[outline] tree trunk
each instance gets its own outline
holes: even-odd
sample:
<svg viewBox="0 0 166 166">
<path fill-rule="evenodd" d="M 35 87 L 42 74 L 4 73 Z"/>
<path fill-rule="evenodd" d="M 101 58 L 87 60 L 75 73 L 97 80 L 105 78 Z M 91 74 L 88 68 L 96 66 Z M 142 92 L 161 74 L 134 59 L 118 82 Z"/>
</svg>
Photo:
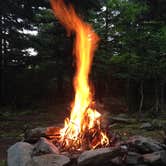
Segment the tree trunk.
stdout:
<svg viewBox="0 0 166 166">
<path fill-rule="evenodd" d="M 161 82 L 160 93 L 160 101 L 161 107 L 161 111 L 164 112 L 164 92 L 165 82 L 163 81 Z"/>
<path fill-rule="evenodd" d="M 1 64 L 0 67 L 0 104 L 3 104 L 1 105 L 5 104 L 5 70 L 6 60 L 7 46 L 7 42 L 4 36 L 6 32 L 6 29 L 4 27 L 5 18 L 6 17 L 2 16 L 0 18 L 0 37 L 1 35 L 0 40 L 0 57 L 1 55 L 0 64 Z"/>
<path fill-rule="evenodd" d="M 141 114 L 144 100 L 144 92 L 143 81 L 141 81 L 140 86 L 140 99 L 139 110 L 139 114 Z"/>
<path fill-rule="evenodd" d="M 160 101 L 159 88 L 159 82 L 157 79 L 155 82 L 155 112 L 158 113 L 160 108 Z"/>
<path fill-rule="evenodd" d="M 136 112 L 134 111 L 138 110 L 138 106 L 137 95 L 137 91 L 136 93 L 137 86 L 135 82 L 136 81 L 134 81 L 130 79 L 128 79 L 127 82 L 127 98 L 128 110 L 131 112 Z"/>
<path fill-rule="evenodd" d="M 3 102 L 3 50 L 2 49 L 3 39 L 2 34 L 3 36 L 2 29 L 2 16 L 0 12 L 0 104 L 4 103 Z"/>
<path fill-rule="evenodd" d="M 107 46 L 108 31 L 108 27 L 109 29 L 108 25 L 109 21 L 108 20 L 108 7 L 106 5 L 106 9 L 105 20 L 105 41 Z M 107 47 L 106 46 L 106 48 L 107 48 Z"/>
</svg>

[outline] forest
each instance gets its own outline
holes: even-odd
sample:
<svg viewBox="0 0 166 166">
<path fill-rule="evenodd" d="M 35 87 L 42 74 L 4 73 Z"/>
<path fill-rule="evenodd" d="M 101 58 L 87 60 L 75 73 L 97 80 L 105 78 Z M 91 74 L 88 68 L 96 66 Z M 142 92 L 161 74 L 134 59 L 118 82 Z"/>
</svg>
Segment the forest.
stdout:
<svg viewBox="0 0 166 166">
<path fill-rule="evenodd" d="M 165 23 L 166 17 L 165 11 L 166 3 L 164 0 L 154 1 L 139 1 L 135 0 L 127 1 L 116 0 L 98 1 L 87 1 L 81 2 L 74 0 L 72 2 L 82 17 L 88 22 L 94 26 L 96 31 L 100 37 L 100 42 L 99 47 L 96 53 L 91 74 L 91 79 L 94 85 L 96 99 L 101 100 L 106 97 L 109 101 L 113 97 L 123 102 L 129 111 L 137 111 L 141 112 L 143 110 L 155 112 L 164 111 L 165 93 L 166 52 L 166 27 Z M 36 2 L 32 0 L 30 1 L 8 1 L 2 2 L 1 9 L 1 23 L 0 30 L 1 36 L 0 83 L 0 101 L 2 106 L 7 105 L 18 109 L 23 107 L 32 106 L 43 101 L 53 103 L 60 98 L 71 98 L 72 90 L 72 78 L 74 71 L 72 52 L 73 39 L 66 36 L 66 31 L 54 17 L 48 1 L 40 1 Z"/>
<path fill-rule="evenodd" d="M 149 111 L 156 113 L 164 110 L 165 94 L 165 82 L 166 60 L 165 52 L 166 46 L 166 23 L 165 25 L 166 16 L 165 12 L 166 4 L 165 0 L 153 1 L 148 0 L 144 1 L 136 0 L 127 1 L 115 0 L 97 1 L 93 2 L 92 0 L 82 2 L 74 0 L 71 2 L 83 18 L 93 26 L 100 37 L 99 49 L 96 51 L 91 73 L 91 79 L 94 86 L 96 99 L 101 101 L 105 99 L 111 102 L 112 96 L 117 103 L 123 103 L 125 109 L 136 112 Z M 14 1 L 3 1 L 1 7 L 0 35 L 1 39 L 0 78 L 0 102 L 2 106 L 10 106 L 17 109 L 35 105 L 43 103 L 47 104 L 56 102 L 59 98 L 64 99 L 71 99 L 72 89 L 72 79 L 74 72 L 73 59 L 72 55 L 73 37 L 67 37 L 64 27 L 57 21 L 53 15 L 49 2 L 45 1 Z"/>
<path fill-rule="evenodd" d="M 164 116 L 166 107 L 166 11 L 166 0 L 82 0 L 65 0 L 66 3 L 71 3 L 81 18 L 85 21 L 91 24 L 100 38 L 99 45 L 95 53 L 91 71 L 89 76 L 94 92 L 94 100 L 103 105 L 108 112 L 112 114 L 121 113 L 135 114 L 142 118 L 146 114 L 151 117 Z M 52 112 L 57 116 L 56 110 L 61 109 L 62 104 L 63 109 L 61 114 L 65 114 L 74 96 L 73 81 L 73 77 L 75 73 L 75 62 L 73 52 L 74 34 L 67 36 L 66 30 L 56 18 L 53 13 L 49 0 L 6 0 L 1 2 L 0 9 L 0 118 L 2 121 L 1 128 L 8 128 L 5 121 L 12 118 L 33 115 L 38 116 L 40 110 L 45 109 L 45 114 L 50 109 L 57 108 Z M 0 143 L 4 141 L 4 137 L 13 137 L 9 134 L 5 135 L 1 130 Z M 23 125 L 23 130 L 28 127 Z"/>
</svg>

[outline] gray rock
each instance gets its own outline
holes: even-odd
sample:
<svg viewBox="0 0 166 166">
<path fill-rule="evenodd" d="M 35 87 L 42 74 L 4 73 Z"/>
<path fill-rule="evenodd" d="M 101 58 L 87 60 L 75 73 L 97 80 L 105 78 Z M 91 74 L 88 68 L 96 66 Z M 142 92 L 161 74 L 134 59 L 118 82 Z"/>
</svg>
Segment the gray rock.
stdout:
<svg viewBox="0 0 166 166">
<path fill-rule="evenodd" d="M 154 129 L 151 123 L 147 122 L 145 123 L 143 123 L 140 127 L 140 129 L 151 130 L 153 130 Z"/>
<path fill-rule="evenodd" d="M 110 123 L 122 123 L 129 124 L 136 123 L 136 119 L 128 118 L 116 116 L 114 117 L 110 117 Z"/>
<path fill-rule="evenodd" d="M 31 159 L 32 152 L 33 150 L 33 146 L 28 143 L 23 142 L 19 142 L 15 144 L 10 147 L 7 152 L 8 153 L 7 158 L 7 160 L 8 166 L 26 166 L 27 164 Z"/>
<path fill-rule="evenodd" d="M 28 130 L 25 132 L 25 136 L 23 137 L 25 137 L 25 141 L 33 143 L 39 140 L 41 136 L 42 137 L 45 137 L 46 135 L 47 128 L 43 128 L 39 127 L 40 128 L 36 128 L 34 129 Z"/>
<path fill-rule="evenodd" d="M 71 160 L 67 157 L 62 155 L 50 154 L 45 154 L 47 155 L 35 156 L 33 158 L 26 166 L 63 166 L 69 163 L 70 161 Z"/>
<path fill-rule="evenodd" d="M 113 166 L 111 165 L 115 166 L 113 165 L 118 166 L 122 166 L 120 165 L 124 164 L 124 162 L 121 156 L 118 156 L 116 157 L 111 160 L 111 164 L 109 165 Z"/>
<path fill-rule="evenodd" d="M 159 120 L 155 119 L 153 121 L 152 119 L 152 124 L 155 129 L 164 129 L 166 125 L 166 122 L 164 121 Z"/>
<path fill-rule="evenodd" d="M 144 154 L 146 153 L 150 153 L 163 150 L 162 145 L 162 144 L 153 139 L 140 136 L 133 136 L 132 138 L 131 136 L 127 142 L 128 145 L 130 149 L 134 149 L 134 151 Z"/>
<path fill-rule="evenodd" d="M 41 137 L 39 141 L 35 144 L 33 152 L 33 155 L 49 154 L 51 153 L 58 154 L 59 154 L 59 151 L 57 147 L 51 142 L 46 139 L 47 138 Z"/>
<path fill-rule="evenodd" d="M 117 115 L 119 116 L 117 117 L 126 118 L 126 120 L 129 116 L 128 115 L 124 113 L 121 113 Z"/>
<path fill-rule="evenodd" d="M 161 144 L 161 147 L 164 149 L 162 150 L 166 150 L 166 144 Z"/>
<path fill-rule="evenodd" d="M 162 128 L 162 124 L 161 121 L 160 121 L 156 119 L 153 119 L 155 120 L 151 120 L 153 121 L 151 122 L 155 129 L 161 129 Z"/>
<path fill-rule="evenodd" d="M 25 141 L 32 143 L 33 143 L 37 142 L 40 138 L 41 137 L 51 137 L 57 134 L 57 133 L 59 134 L 60 127 L 56 127 L 53 126 L 45 128 L 38 127 L 40 128 L 36 128 L 29 130 L 28 129 L 25 133 L 24 139 L 25 137 Z"/>
<path fill-rule="evenodd" d="M 144 160 L 145 163 L 156 166 L 156 165 L 161 166 L 166 166 L 166 151 L 160 151 L 152 153 L 148 154 L 144 154 L 143 156 Z"/>
<path fill-rule="evenodd" d="M 133 152 L 128 152 L 127 156 L 126 161 L 125 161 L 127 165 L 137 165 L 142 163 L 143 162 L 143 158 L 141 154 Z"/>
<path fill-rule="evenodd" d="M 111 160 L 116 157 L 119 156 L 121 156 L 123 152 L 122 152 L 120 148 L 101 148 L 99 149 L 91 150 L 83 152 L 79 157 L 77 161 L 78 162 L 78 166 L 90 166 L 88 165 L 99 166 L 103 165 L 105 166 L 109 165 L 113 162 Z"/>
</svg>

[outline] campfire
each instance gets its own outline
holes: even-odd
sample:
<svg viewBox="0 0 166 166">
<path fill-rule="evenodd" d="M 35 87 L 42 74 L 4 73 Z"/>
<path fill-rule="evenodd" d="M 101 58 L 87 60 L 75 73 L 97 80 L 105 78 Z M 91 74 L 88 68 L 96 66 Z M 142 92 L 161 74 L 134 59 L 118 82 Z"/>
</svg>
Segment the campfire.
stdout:
<svg viewBox="0 0 166 166">
<path fill-rule="evenodd" d="M 51 0 L 51 4 L 55 15 L 62 24 L 67 29 L 68 35 L 75 34 L 75 39 L 73 53 L 75 57 L 76 67 L 76 73 L 74 79 L 75 98 L 71 106 L 71 110 L 70 117 L 65 118 L 64 127 L 52 126 L 44 128 L 37 128 L 26 131 L 23 140 L 11 146 L 8 150 L 8 166 L 59 166 L 87 166 L 91 165 L 96 166 L 142 166 L 160 165 L 165 166 L 166 164 L 166 145 L 158 141 L 148 138 L 140 136 L 136 136 L 130 137 L 126 140 L 121 140 L 114 134 L 110 135 L 106 129 L 102 125 L 102 118 L 93 99 L 93 95 L 88 79 L 93 59 L 94 52 L 97 46 L 99 38 L 90 25 L 84 22 L 76 13 L 72 5 L 66 5 L 63 0 Z M 122 120 L 116 117 L 116 121 Z M 127 120 L 123 120 L 123 124 Z"/>
<path fill-rule="evenodd" d="M 98 35 L 96 34 L 91 26 L 83 21 L 76 13 L 72 5 L 70 4 L 67 6 L 63 0 L 51 0 L 51 4 L 55 15 L 57 18 L 67 30 L 68 36 L 75 32 L 75 39 L 73 53 L 75 57 L 76 65 L 76 73 L 73 81 L 75 92 L 75 97 L 72 106 L 70 117 L 65 119 L 64 127 L 58 131 L 53 131 L 51 138 L 55 140 L 56 144 L 58 144 L 62 150 L 75 151 L 82 151 L 88 149 L 95 149 L 101 147 L 105 147 L 109 146 L 111 140 L 108 137 L 106 132 L 101 127 L 101 115 L 95 108 L 95 103 L 93 100 L 93 95 L 91 91 L 91 87 L 90 87 L 88 78 L 90 71 L 93 59 L 94 52 L 97 46 L 99 39 Z"/>
</svg>

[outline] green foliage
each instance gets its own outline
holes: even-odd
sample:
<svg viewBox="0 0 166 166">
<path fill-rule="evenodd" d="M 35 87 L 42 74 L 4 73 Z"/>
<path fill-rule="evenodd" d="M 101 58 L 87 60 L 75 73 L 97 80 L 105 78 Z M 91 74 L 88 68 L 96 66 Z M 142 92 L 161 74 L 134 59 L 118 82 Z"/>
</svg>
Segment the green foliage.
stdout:
<svg viewBox="0 0 166 166">
<path fill-rule="evenodd" d="M 163 0 L 156 1 L 142 0 L 113 0 L 97 1 L 91 0 L 81 1 L 71 0 L 70 3 L 72 3 L 81 17 L 86 21 L 93 25 L 100 38 L 99 48 L 95 53 L 91 76 L 94 82 L 101 85 L 95 91 L 102 91 L 102 87 L 109 87 L 112 77 L 125 80 L 133 80 L 137 83 L 150 81 L 155 82 L 159 79 L 158 83 L 165 81 L 166 63 L 166 15 L 164 11 L 166 10 L 166 2 Z M 2 3 L 0 16 L 1 16 L 2 29 L 0 29 L 1 35 L 1 41 L 5 40 L 5 42 L 1 43 L 3 50 L 0 51 L 2 54 L 0 70 L 0 84 L 6 85 L 5 93 L 11 96 L 17 93 L 18 103 L 19 101 L 19 96 L 25 96 L 26 100 L 30 100 L 35 96 L 44 96 L 44 93 L 55 83 L 56 88 L 63 92 L 66 87 L 71 90 L 66 84 L 66 81 L 71 84 L 74 72 L 74 62 L 72 54 L 74 33 L 70 38 L 66 36 L 66 31 L 62 25 L 57 21 L 50 8 L 48 1 L 37 1 L 33 0 L 19 1 L 12 2 L 8 0 Z M 25 50 L 30 47 L 34 48 L 39 53 L 35 57 L 28 54 L 24 54 Z M 37 36 L 33 36 L 26 34 L 20 32 L 24 29 L 32 30 L 36 29 L 38 32 Z M 24 85 L 28 87 L 25 91 L 21 90 L 18 94 L 14 89 L 24 89 Z M 13 84 L 9 84 L 10 80 L 15 80 Z M 39 93 L 43 90 L 43 94 Z M 32 80 L 30 83 L 28 80 Z"/>
<path fill-rule="evenodd" d="M 156 29 L 156 22 L 146 21 L 146 15 L 150 7 L 149 7 L 144 3 L 137 1 L 131 1 L 111 0 L 108 4 L 114 11 L 118 11 L 118 13 L 115 17 L 116 21 L 115 23 L 115 27 L 118 31 L 119 34 L 118 43 L 121 48 L 115 55 L 113 54 L 112 60 L 111 60 L 113 64 L 119 65 L 127 68 L 125 71 L 129 73 L 131 79 L 133 74 L 135 79 L 137 79 L 136 74 L 139 80 L 141 74 L 141 79 L 146 79 L 158 77 L 162 72 L 159 67 L 164 65 L 158 62 L 165 62 L 165 57 L 160 55 L 164 54 L 165 48 L 163 44 L 165 41 L 165 35 L 164 37 L 165 28 L 163 27 Z"/>
<path fill-rule="evenodd" d="M 42 9 L 41 11 L 36 14 L 34 18 L 36 23 L 49 23 L 53 21 L 55 17 L 54 16 L 51 9 Z"/>
<path fill-rule="evenodd" d="M 3 160 L 0 160 L 0 166 L 7 166 L 7 161 Z"/>
<path fill-rule="evenodd" d="M 107 6 L 108 4 L 108 6 L 113 12 L 111 13 L 115 14 L 113 15 L 121 18 L 121 21 L 125 22 L 125 21 L 129 22 L 133 22 L 139 17 L 141 13 L 145 12 L 147 10 L 147 6 L 143 3 L 133 1 L 129 0 L 130 1 L 126 0 L 109 0 Z"/>
</svg>

